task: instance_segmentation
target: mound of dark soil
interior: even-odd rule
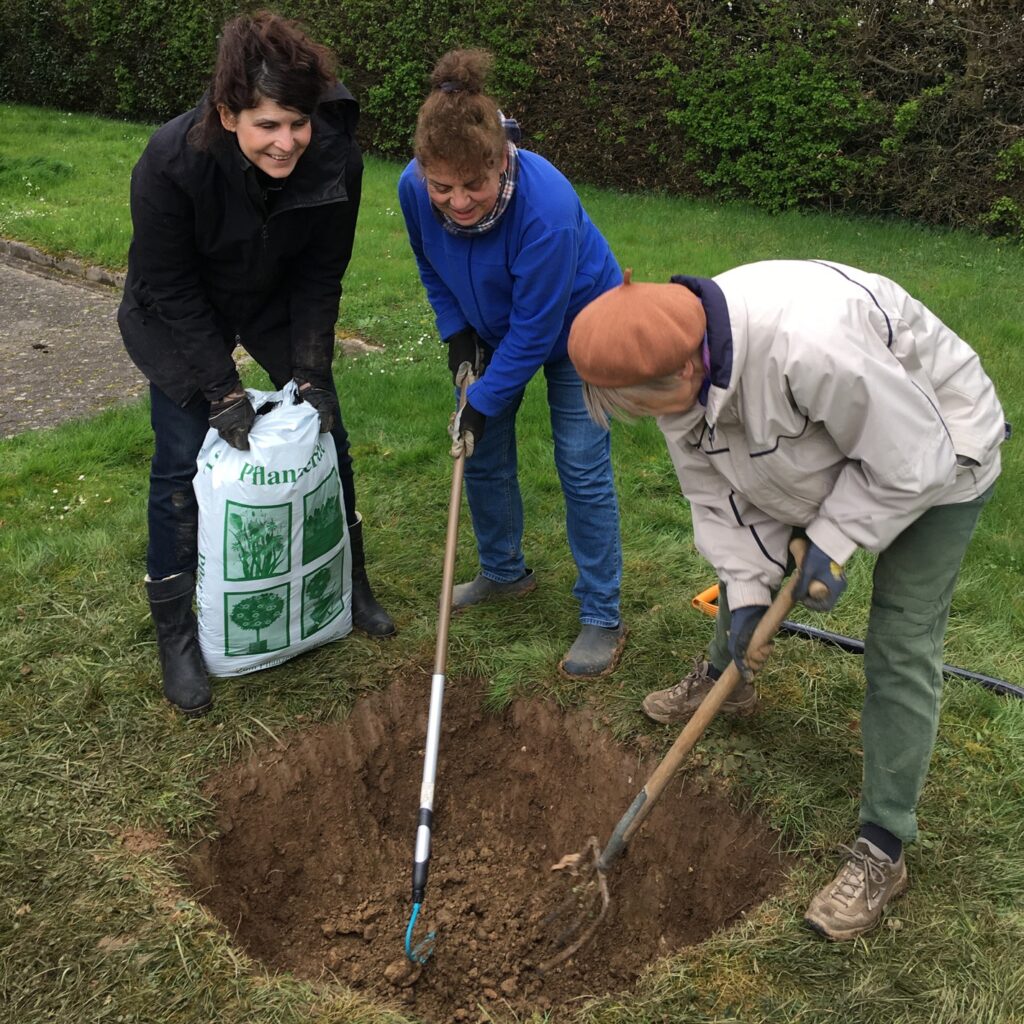
[[[404,680],[357,704],[346,723],[293,734],[277,747],[226,770],[210,783],[208,794],[216,803],[220,836],[191,856],[192,882],[202,900],[251,954],[269,966],[312,978],[333,977],[428,1022],[510,1019],[627,988],[652,959],[698,941],[755,905],[781,881],[783,871],[770,834],[759,820],[736,813],[718,792],[682,776],[668,790],[609,879],[613,904],[593,943],[567,964],[541,976],[535,966],[548,955],[558,927],[545,917],[571,889],[572,880],[549,870],[562,855],[582,849],[591,833],[604,842],[656,763],[617,743],[584,713],[565,714],[549,703],[523,701],[499,717],[482,711],[479,687],[466,681],[449,684],[445,700],[430,880],[416,939],[436,928],[436,950],[425,968],[410,975],[405,969],[404,936],[411,908],[411,868],[428,706],[429,676]]]

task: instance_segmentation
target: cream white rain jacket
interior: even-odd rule
[[[845,563],[857,547],[880,552],[929,507],[971,500],[989,487],[999,474],[1005,415],[974,350],[902,288],[884,277],[825,261],[769,261],[738,267],[712,279],[672,278],[700,296],[708,316],[709,379],[704,399],[685,414],[658,418],[685,496],[691,503],[696,545],[728,588],[730,607],[767,603],[783,577],[792,526],[806,527],[807,536],[836,562]]]

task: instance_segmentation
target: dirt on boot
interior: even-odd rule
[[[580,1003],[581,998],[628,990],[650,961],[703,939],[754,906],[781,884],[785,872],[764,823],[734,811],[720,793],[685,777],[669,789],[609,878],[613,903],[593,943],[562,967],[541,976],[535,966],[551,952],[552,927],[544,918],[566,893],[567,880],[549,870],[563,855],[582,848],[591,832],[603,843],[656,762],[615,741],[584,712],[566,714],[548,702],[519,702],[499,716],[484,712],[480,684],[450,680],[444,709],[430,879],[415,939],[437,929],[435,952],[424,968],[411,968],[404,956],[404,937],[411,907],[411,870],[430,682],[425,671],[357,703],[347,722],[284,736],[282,744],[232,766],[210,781],[207,794],[218,809],[218,835],[191,852],[188,862],[192,888],[246,950],[268,966],[311,979],[335,979],[426,1022],[509,1020]]]

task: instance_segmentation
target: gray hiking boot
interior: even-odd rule
[[[609,628],[585,624],[567,653],[560,662],[558,668],[561,675],[570,678],[591,678],[610,674],[617,665],[626,641],[628,631],[621,621],[618,626]]]
[[[520,579],[509,582],[500,582],[492,580],[479,573],[471,582],[453,586],[452,610],[457,611],[489,601],[522,596],[534,590],[537,586],[533,571],[529,568]]]
[[[845,941],[854,939],[876,927],[881,920],[883,910],[889,900],[902,894],[908,887],[908,876],[903,854],[895,863],[863,838],[858,838],[852,849],[845,846],[839,848],[849,856],[834,879],[814,896],[803,919],[810,928],[832,941]]]
[[[720,673],[710,674],[711,666],[706,659],[696,658],[694,662],[694,669],[677,684],[669,688],[649,693],[642,702],[642,710],[647,717],[656,722],[664,724],[684,723],[692,716],[714,685]],[[722,713],[744,716],[750,714],[756,709],[757,701],[756,691],[751,683],[741,680],[720,708]]]

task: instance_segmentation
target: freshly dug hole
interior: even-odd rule
[[[584,713],[565,714],[549,703],[520,701],[501,717],[483,712],[477,683],[450,681],[445,698],[430,880],[417,937],[437,928],[436,953],[418,977],[409,978],[399,964],[409,914],[412,856],[429,691],[429,675],[405,679],[358,703],[345,723],[292,734],[283,743],[226,770],[210,782],[208,794],[218,808],[218,837],[192,853],[190,874],[198,895],[249,953],[269,966],[312,978],[332,976],[428,1022],[478,1021],[484,1006],[495,1020],[557,1008],[571,1000],[627,989],[652,959],[701,940],[762,900],[783,878],[771,835],[758,819],[736,813],[720,794],[682,777],[667,790],[610,879],[612,907],[595,941],[573,961],[543,977],[534,970],[554,930],[541,919],[566,892],[570,881],[548,870],[562,855],[582,848],[591,832],[603,843],[656,763],[615,742]]]

